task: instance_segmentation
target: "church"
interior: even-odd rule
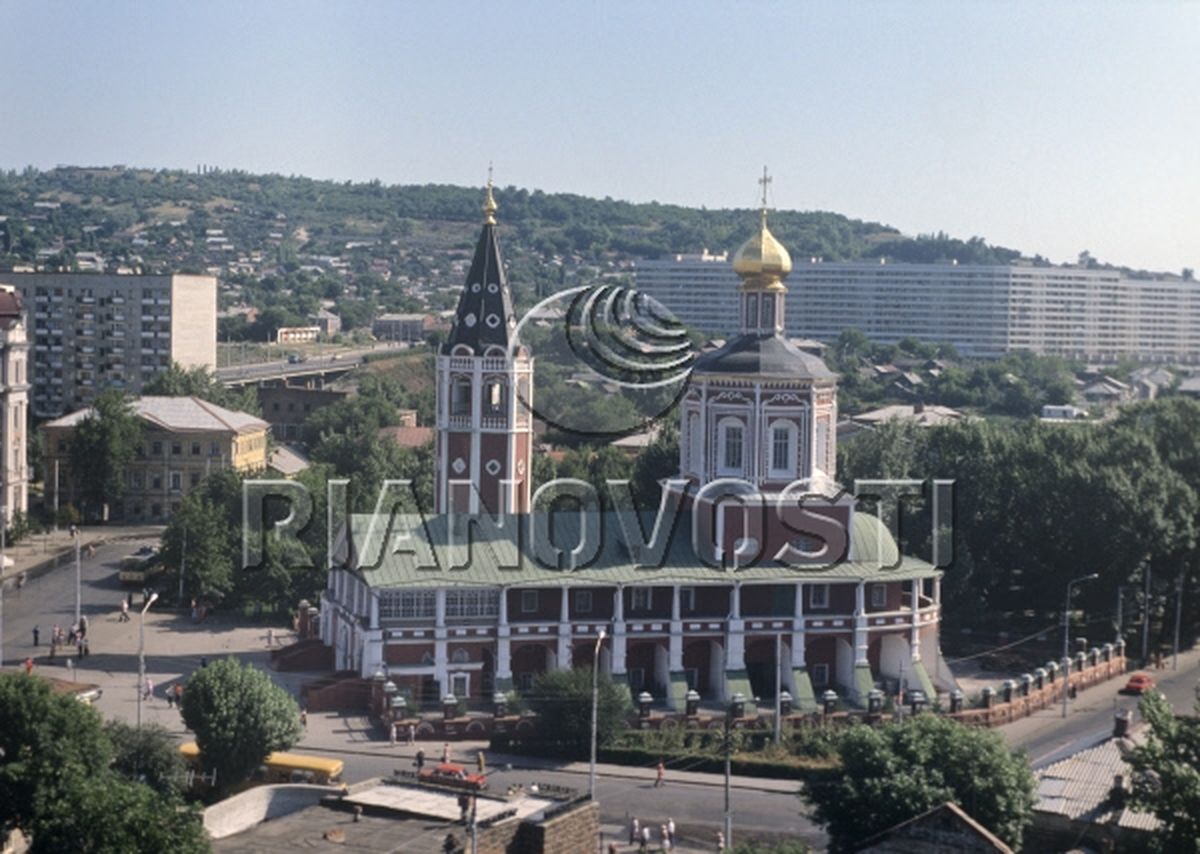
[[[732,260],[739,284],[740,334],[697,359],[677,407],[680,431],[679,476],[663,483],[663,507],[682,508],[668,525],[594,506],[562,512],[536,506],[540,494],[532,489],[534,354],[514,338],[518,322],[500,251],[494,195],[488,182],[483,225],[449,335],[437,355],[436,512],[380,536],[381,520],[355,514],[346,524],[320,605],[320,637],[333,648],[335,668],[368,678],[381,671],[415,702],[438,702],[448,695],[486,706],[497,692],[528,690],[541,672],[596,665],[636,695],[648,691],[656,703],[681,711],[691,689],[708,702],[723,702],[737,692],[765,703],[783,688],[799,710],[811,710],[827,689],[860,706],[871,689],[920,688],[928,695],[954,687],[939,652],[940,569],[902,554],[878,516],[858,511],[836,482],[837,379],[820,358],[798,349],[783,336],[790,255],[769,229],[765,199],[756,230]]]

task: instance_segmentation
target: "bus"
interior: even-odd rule
[[[287,752],[270,753],[252,776],[246,787],[257,785],[288,783],[307,783],[331,785],[340,783],[344,768],[343,760]],[[186,742],[180,746],[180,753],[191,768],[198,773],[203,771],[199,748],[195,742]]]

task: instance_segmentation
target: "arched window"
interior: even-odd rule
[[[453,378],[451,382],[451,415],[471,415],[471,381],[465,377],[458,376]]]
[[[487,413],[493,415],[503,414],[506,405],[505,384],[502,379],[489,379],[486,383],[484,389],[484,406]]]
[[[773,478],[793,478],[796,470],[796,444],[797,430],[794,422],[782,419],[771,422],[769,434],[769,475]]]
[[[718,434],[719,445],[718,450],[720,475],[741,475],[743,472],[745,453],[744,441],[745,433],[744,423],[736,418],[725,418],[719,423]]]
[[[470,657],[469,652],[465,649],[460,648],[454,652],[451,659],[452,663],[459,664],[470,663]]]

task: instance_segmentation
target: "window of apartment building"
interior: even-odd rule
[[[873,608],[882,608],[886,606],[887,602],[887,592],[886,585],[882,584],[873,584],[870,588],[870,603]]]
[[[218,443],[214,442],[210,443],[209,456],[214,457],[220,456],[220,451]]]
[[[173,456],[177,456],[182,455],[182,443],[178,442],[173,442],[171,448],[171,452]]]
[[[814,584],[809,586],[809,605],[813,608],[829,608],[829,584]]]
[[[163,447],[163,443],[160,441],[153,441],[151,447],[153,455],[158,456],[162,455]]]
[[[574,600],[575,612],[583,614],[591,613],[593,604],[592,601],[592,591],[588,590],[580,590],[574,592]]]
[[[57,449],[59,453],[65,453],[67,450],[67,442],[63,439],[59,439],[57,443]]]
[[[648,587],[633,587],[631,595],[631,610],[638,611],[650,610],[652,607],[652,588]]]
[[[191,444],[191,450],[190,448],[191,455],[195,456],[199,456],[201,453],[201,443],[197,441],[193,441]]]
[[[200,472],[191,472],[189,478],[190,487],[194,488],[198,486],[200,481]]]
[[[691,587],[681,587],[679,591],[680,605],[681,613],[688,613],[695,611],[695,588]]]
[[[539,605],[539,591],[535,590],[523,590],[521,593],[521,609],[522,613],[537,613]]]
[[[172,502],[170,506],[170,510],[171,514],[175,514],[179,512],[180,508],[180,502]]]
[[[280,410],[280,405],[278,401],[272,403],[272,411],[275,412],[279,412]]]
[[[448,590],[446,598],[446,616],[464,618],[495,617],[499,614],[499,591],[484,589]]]
[[[160,504],[151,504],[151,517],[156,519],[162,517],[162,508]]]
[[[129,481],[132,488],[139,489],[144,488],[144,473],[141,471],[131,471]]]
[[[152,488],[155,490],[161,490],[162,486],[162,477],[159,475],[154,475],[152,478]]]
[[[182,487],[182,476],[180,472],[171,472],[169,476],[170,478],[170,487],[171,491],[180,491]]]

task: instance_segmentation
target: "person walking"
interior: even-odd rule
[[[146,678],[144,686],[143,699],[148,701],[152,698],[154,685],[153,680],[149,678]]]
[[[302,708],[300,711],[300,720],[303,729],[307,730],[307,723],[308,717],[306,708]]]
[[[119,618],[119,622],[130,622],[129,605],[126,599],[122,598],[121,603],[121,613]]]
[[[416,728],[414,724],[410,723],[407,728],[407,742],[408,746],[413,746],[415,743]]]
[[[718,831],[717,836],[716,851],[720,854],[726,850],[726,841],[723,832]]]
[[[445,763],[449,762],[450,754],[450,749],[447,741],[443,746],[441,762]]]
[[[633,817],[630,822],[629,837],[629,844],[632,845],[637,843],[640,836],[640,831],[639,820],[635,817]]]
[[[671,842],[667,826],[668,825],[664,824],[660,826],[660,849],[664,852],[669,852],[671,849]]]
[[[39,640],[40,632],[39,628],[36,624],[32,629],[33,641],[33,645],[38,648],[39,645]]]
[[[32,658],[26,657],[24,664],[25,670],[27,675],[32,674],[34,663]]]
[[[655,789],[665,785],[665,765],[661,759],[656,766],[656,774]]]
[[[174,687],[174,691],[176,707],[182,712],[182,702],[184,690],[183,686],[181,682],[177,682]],[[306,723],[306,718],[302,711],[302,723]]]
[[[269,649],[273,646],[274,639],[274,635],[273,628],[269,627],[268,626],[266,638],[266,642]]]
[[[639,854],[647,854],[651,840],[651,829],[649,823],[642,828],[639,850]]]
[[[86,657],[90,656],[90,650],[88,638],[84,637],[80,642],[81,646],[81,656],[86,658]]]
[[[388,728],[389,742],[391,746],[395,746],[397,742],[397,723],[395,722],[390,723]]]
[[[422,770],[425,763],[425,751],[422,749],[418,749],[415,758],[415,764],[419,775]]]
[[[672,847],[676,846],[676,826],[673,818],[669,817],[668,816],[667,829],[668,838]]]
[[[483,751],[479,751],[477,754],[477,767],[478,773],[482,775],[486,773],[486,763],[485,756]]]
[[[174,692],[170,689],[166,689],[165,693],[169,711],[174,708]]]

